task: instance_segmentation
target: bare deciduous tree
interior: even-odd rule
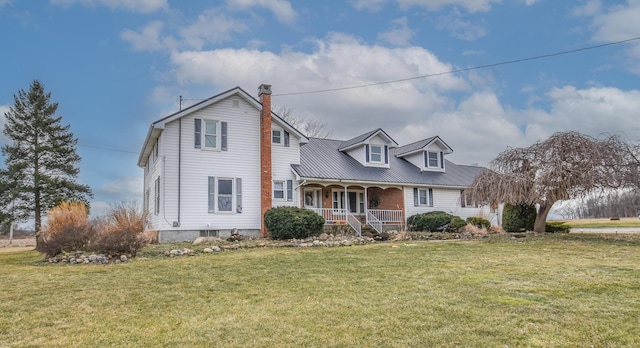
[[[274,108],[274,112],[293,127],[301,131],[306,137],[325,138],[329,137],[332,133],[326,122],[314,118],[301,116],[295,112],[295,110],[287,106],[279,106]]]
[[[538,204],[538,213],[534,227],[535,232],[544,233],[547,216],[554,203],[558,201],[582,197],[599,190],[637,187],[639,165],[636,147],[623,141],[618,136],[608,136],[602,139],[598,139],[575,132],[558,132],[546,140],[538,142],[527,148],[509,148],[496,157],[490,164],[490,170],[481,173],[473,182],[469,191],[476,201]]]

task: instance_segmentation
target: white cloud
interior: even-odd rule
[[[181,37],[178,39],[170,35],[164,34],[165,27],[162,21],[153,21],[142,27],[137,30],[126,29],[122,31],[120,36],[122,40],[129,43],[134,51],[154,51],[165,50],[172,51],[183,48],[200,50],[207,44],[215,44],[231,40],[231,33],[240,33],[245,31],[249,28],[244,22],[231,18],[217,9],[208,9],[198,16],[198,18],[192,23],[176,30]]]
[[[406,17],[396,19],[391,22],[391,28],[387,31],[379,34],[378,38],[383,41],[396,46],[405,46],[409,45],[410,41],[414,34],[414,31],[409,28]]]
[[[105,6],[111,9],[122,9],[133,12],[140,13],[150,13],[168,9],[169,7],[167,0],[50,0],[53,5],[70,6],[74,4],[79,3],[85,6],[95,6],[100,5]]]
[[[490,10],[493,3],[498,4],[502,3],[502,0],[396,0],[402,8],[407,8],[415,6],[424,8],[431,11],[436,11],[448,6],[459,6],[469,12],[485,12]]]
[[[589,17],[594,16],[601,13],[602,9],[602,5],[600,0],[587,0],[582,4],[571,9],[571,13],[573,16],[582,17]]]
[[[462,20],[460,12],[455,8],[450,14],[440,17],[437,24],[438,28],[450,31],[452,36],[461,39],[468,41],[472,41],[477,39],[486,35],[488,31],[484,25],[480,24],[476,24]]]
[[[283,0],[227,0],[226,2],[230,9],[246,10],[255,7],[264,7],[271,11],[281,23],[292,23],[296,20],[297,14],[289,1]]]
[[[353,0],[351,1],[350,1],[353,7],[360,11],[364,10],[372,12],[376,12],[379,11],[382,7],[387,1],[388,0]]]
[[[247,30],[248,26],[241,21],[229,17],[217,9],[210,9],[203,12],[194,23],[181,29],[180,32],[184,42],[188,47],[200,49],[207,43],[218,43],[231,40],[231,33],[241,33]]]
[[[154,21],[141,28],[139,32],[129,29],[125,29],[120,36],[122,40],[128,42],[135,51],[155,51],[169,49],[176,45],[176,40],[171,37],[162,37],[162,33],[164,26],[162,22],[158,21]]]
[[[640,18],[640,1],[627,1],[624,5],[614,5],[607,9],[606,13],[596,14],[591,24],[595,27],[594,39],[598,41],[614,41],[627,39],[637,37],[640,30],[640,21],[637,20]]]

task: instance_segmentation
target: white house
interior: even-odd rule
[[[244,235],[266,236],[262,216],[271,207],[287,205],[312,209],[324,217],[327,224],[348,224],[359,234],[362,225],[367,224],[380,231],[385,228],[402,228],[410,215],[427,211],[442,210],[464,218],[481,215],[490,219],[496,217],[489,207],[476,207],[466,201],[464,190],[483,168],[457,165],[444,158],[453,150],[437,136],[400,147],[383,129],[376,129],[346,141],[308,138],[271,111],[271,85],[260,85],[258,101],[238,86],[152,123],[145,139],[137,164],[144,169],[144,207],[150,215],[149,229],[157,231],[160,242],[192,240],[200,236],[228,236],[234,229]]]

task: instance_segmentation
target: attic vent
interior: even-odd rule
[[[239,108],[239,101],[237,100],[233,100],[232,103],[232,107],[235,108]]]

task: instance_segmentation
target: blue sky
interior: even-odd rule
[[[220,1],[118,0],[0,0],[0,124],[16,93],[38,78],[59,104],[58,114],[79,140],[78,152],[82,156],[80,182],[91,186],[95,195],[93,210],[99,212],[110,203],[142,199],[142,170],[135,165],[150,122],[178,110],[178,98],[202,99],[239,85],[254,96],[260,83],[273,84],[273,105],[288,107],[301,117],[325,121],[333,133],[331,137],[344,140],[382,126],[400,145],[438,134],[455,150],[450,159],[457,163],[485,165],[507,147],[527,146],[558,131],[573,130],[596,136],[603,133],[617,134],[637,142],[639,138],[638,114],[640,110],[640,40],[555,57],[369,87],[322,93],[288,94],[369,84],[433,74],[583,48],[640,37],[640,1],[474,0],[364,0],[340,1],[234,0]],[[8,141],[0,134],[2,145]]]

